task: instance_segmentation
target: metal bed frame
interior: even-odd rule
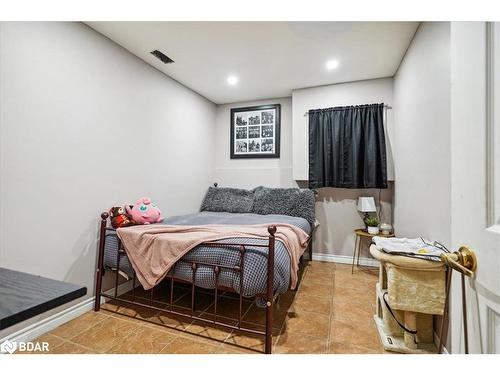
[[[265,354],[271,354],[272,347],[273,312],[274,296],[273,289],[274,283],[275,241],[276,226],[272,225],[268,227],[269,236],[267,245],[245,244],[246,243],[228,244],[216,242],[206,242],[199,245],[214,247],[223,247],[238,248],[240,252],[240,264],[235,266],[229,266],[213,263],[178,260],[174,266],[174,270],[178,262],[189,263],[193,271],[192,282],[177,279],[171,274],[164,278],[170,281],[170,290],[168,308],[163,308],[153,305],[153,287],[150,291],[149,304],[135,301],[136,274],[133,275],[132,301],[118,296],[118,272],[116,272],[113,295],[106,293],[102,291],[102,279],[104,272],[104,262],[105,240],[107,231],[117,231],[113,228],[107,227],[108,213],[104,211],[101,215],[98,257],[98,265],[95,275],[96,279],[95,300],[94,310],[99,312],[101,305],[101,297],[139,307],[152,309],[157,311],[206,323],[242,332],[265,336]],[[219,276],[221,269],[229,269],[239,273],[239,280],[240,292],[243,288],[243,274],[245,254],[247,247],[255,247],[268,248],[267,267],[266,294],[257,295],[265,300],[265,330],[256,330],[248,328],[242,326],[243,307],[243,293],[239,293],[239,311],[237,323],[231,324],[221,321],[217,313],[219,291],[237,292],[234,289],[219,285]],[[195,315],[196,298],[195,292],[196,270],[200,265],[214,268],[215,279],[213,320]],[[191,285],[191,306],[189,314],[174,310],[174,282]],[[122,244],[118,238],[119,247],[117,254],[117,269],[119,269],[121,257],[127,256]],[[312,232],[307,243],[309,254],[309,259],[312,260]]]

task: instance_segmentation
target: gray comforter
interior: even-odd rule
[[[166,218],[162,224],[175,225],[232,224],[236,225],[267,224],[287,223],[297,226],[307,233],[311,232],[310,224],[303,218],[281,215],[263,215],[248,213],[205,212]],[[169,273],[177,278],[191,282],[192,276],[191,262],[196,261],[232,266],[240,265],[240,252],[238,247],[223,247],[217,248],[200,245],[193,249],[183,257]],[[267,257],[268,249],[264,248],[248,246],[244,260],[242,296],[251,297],[266,291]],[[277,240],[275,248],[275,265],[274,288],[276,293],[281,294],[288,290],[290,279],[290,259],[289,254],[283,243]],[[106,236],[104,263],[107,268],[116,269],[118,242],[115,232],[109,231]],[[196,272],[196,286],[212,290],[215,286],[215,275],[212,267],[200,266]],[[222,269],[219,278],[219,285],[230,287],[240,293],[240,284],[239,273],[231,270]],[[255,244],[267,244],[267,241],[251,238],[246,239],[238,238],[227,238],[216,242],[233,244],[243,242],[250,245]],[[120,270],[132,277],[133,270],[126,256],[120,260]]]

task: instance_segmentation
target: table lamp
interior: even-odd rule
[[[357,209],[359,212],[363,212],[365,215],[363,220],[365,221],[369,217],[369,213],[372,212],[377,212],[375,202],[373,197],[359,197],[358,200]]]

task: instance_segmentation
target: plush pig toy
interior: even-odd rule
[[[156,205],[152,204],[151,199],[147,197],[143,197],[136,201],[135,205],[126,206],[127,215],[129,214],[134,222],[138,224],[150,224],[162,222],[165,218],[161,217],[161,212]]]

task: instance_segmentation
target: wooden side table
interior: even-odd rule
[[[376,235],[373,235],[369,233],[364,229],[356,229],[355,231],[356,237],[353,254],[352,265],[351,273],[353,274],[355,261],[356,259],[356,265],[358,268],[362,241],[365,238],[369,238],[370,242],[372,238],[376,236],[381,237],[394,237],[395,235],[394,233],[388,234],[384,234],[380,233]],[[356,258],[356,252],[357,254],[357,261]]]

